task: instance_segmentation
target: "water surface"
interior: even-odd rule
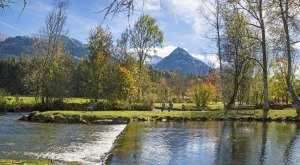
[[[299,124],[292,123],[278,122],[263,123],[261,122],[225,122],[210,121],[206,122],[187,122],[183,123],[161,122],[157,123],[143,122],[134,122],[130,123],[121,137],[108,162],[108,164],[190,164],[251,164],[255,165],[260,164],[266,164],[270,165],[279,164],[300,164],[300,151]]]
[[[4,114],[0,114],[0,158],[9,159],[39,159],[37,158],[46,159],[44,158],[51,159],[58,161],[77,161],[86,164],[101,164],[106,153],[111,149],[112,145],[116,138],[126,125],[101,125],[67,124],[52,124],[23,122],[16,120],[23,115],[19,113],[6,113]]]

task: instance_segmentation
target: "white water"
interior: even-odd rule
[[[126,125],[110,125],[108,131],[102,132],[96,132],[91,135],[93,140],[88,142],[78,143],[80,142],[74,142],[70,144],[72,145],[66,146],[62,146],[50,148],[48,152],[36,153],[32,152],[28,152],[24,153],[26,155],[36,157],[40,159],[48,159],[56,161],[71,162],[76,161],[86,165],[91,165],[102,164],[105,155],[109,152],[112,147],[114,142],[119,134],[123,131]]]

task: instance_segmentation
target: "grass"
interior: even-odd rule
[[[48,160],[12,160],[0,159],[0,164],[3,165],[52,165],[53,163],[52,161]]]
[[[187,103],[185,104],[187,109],[196,110],[205,110],[203,109],[212,110],[223,109],[223,106],[221,102],[217,102],[219,103],[209,103],[204,109],[203,107],[199,108],[193,103]],[[19,99],[19,101],[25,104],[35,104],[36,102],[40,102],[40,100],[39,99],[35,100],[35,98],[30,96],[20,96]],[[89,102],[91,100],[84,98],[65,98],[64,101],[66,103],[76,103],[80,104]],[[16,102],[16,97],[14,96],[8,96],[6,97],[8,105],[11,105]],[[174,103],[173,107],[177,109],[181,109],[183,104],[184,103]],[[161,103],[154,103],[154,106],[157,107],[161,107]]]
[[[251,117],[255,119],[259,119],[263,117],[263,110],[256,110],[256,114],[253,114],[253,110],[243,110],[238,115],[236,110],[229,111],[226,115],[223,110],[218,110],[210,111],[212,110],[200,111],[173,111],[169,112],[149,111],[96,111],[92,112],[80,111],[63,111],[57,110],[55,111],[50,111],[42,112],[41,114],[46,116],[55,115],[61,115],[66,117],[70,116],[79,115],[83,117],[87,117],[100,118],[98,119],[105,118],[109,118],[126,117],[131,119],[135,117],[148,118],[155,118],[162,117],[160,118],[168,117],[172,117],[195,118],[199,118],[204,117],[212,119],[218,119],[239,118],[246,118]],[[296,113],[295,109],[287,109],[283,110],[270,110],[268,114],[268,118],[270,118],[274,120],[279,119],[284,119],[288,117],[296,117]]]
[[[208,107],[195,107],[197,106],[193,103],[185,103],[186,107],[186,109],[191,110],[206,110],[204,109],[209,110],[214,110],[223,109],[223,105],[222,102],[219,102],[215,103],[210,103],[206,106]],[[184,103],[173,103],[173,107],[177,109],[181,109],[183,104]],[[162,103],[154,103],[154,106],[157,107],[161,107],[162,105]]]
[[[12,160],[4,159],[0,159],[0,164],[3,165],[53,165],[57,163],[52,162],[54,161],[48,160]],[[81,163],[75,162],[67,162],[63,164],[70,165],[78,165]]]
[[[39,98],[38,101],[37,99],[36,101],[34,97],[26,96],[20,96],[19,99],[19,101],[25,104],[33,104],[37,102],[40,102]],[[89,102],[89,99],[81,98],[66,98],[65,97],[64,102],[69,103],[80,103],[80,104]],[[7,99],[7,103],[11,105],[16,102],[16,97],[14,96],[7,96],[6,99]]]

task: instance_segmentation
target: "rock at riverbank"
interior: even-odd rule
[[[23,115],[19,120],[24,121],[34,122],[43,123],[66,123],[77,124],[75,123],[82,124],[127,124],[130,120],[129,118],[125,117],[107,118],[103,118],[90,115],[84,116],[80,115],[76,115],[66,116],[59,113],[47,114],[48,115],[38,112],[39,111],[35,111],[27,115]]]

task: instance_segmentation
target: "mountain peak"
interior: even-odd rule
[[[176,49],[172,51],[170,55],[161,60],[155,67],[160,70],[169,70],[175,72],[179,72],[183,75],[194,74],[194,75],[203,76],[208,74],[209,67],[204,63],[200,60],[190,55],[185,49],[178,47]]]
[[[185,52],[183,51],[188,52],[186,50],[180,47],[176,47],[178,48],[174,49],[174,51],[180,51]]]
[[[188,52],[184,49],[180,47],[177,47],[177,48],[173,50],[169,56],[185,56],[183,55],[187,56],[190,56]]]

